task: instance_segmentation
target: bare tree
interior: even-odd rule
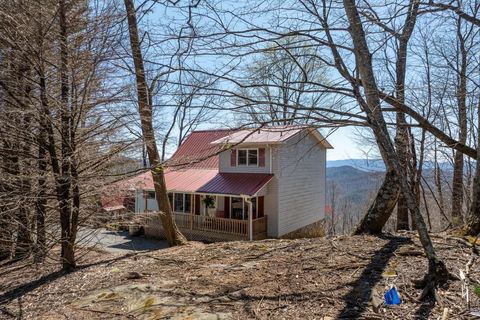
[[[425,293],[434,293],[435,287],[440,283],[445,282],[448,278],[448,272],[444,263],[436,254],[418,205],[414,195],[408,183],[404,168],[401,166],[393,145],[390,139],[380,106],[380,99],[371,61],[371,54],[368,47],[360,17],[354,0],[344,0],[344,8],[349,21],[349,32],[352,38],[357,65],[362,83],[365,90],[366,112],[369,117],[371,127],[373,131],[381,152],[385,154],[384,158],[395,171],[407,204],[409,210],[412,212],[422,245],[429,261],[429,265],[428,276],[425,280]]]
[[[105,2],[103,6],[91,7],[84,1],[59,1],[44,3],[33,1],[24,1],[1,5],[0,46],[2,67],[21,65],[22,78],[4,72],[0,78],[0,137],[9,139],[1,146],[13,151],[13,147],[19,152],[0,153],[0,163],[13,160],[8,157],[14,156],[19,159],[14,161],[21,166],[11,168],[19,171],[5,177],[2,167],[0,199],[13,199],[0,209],[8,230],[12,230],[11,234],[5,236],[16,241],[14,254],[27,258],[34,252],[37,263],[43,261],[49,250],[58,243],[62,247],[60,260],[65,271],[76,267],[75,248],[78,228],[99,209],[93,199],[103,181],[99,178],[113,155],[128,149],[128,144],[112,140],[118,130],[118,121],[105,110],[108,103],[116,103],[112,96],[118,96],[118,89],[102,83],[109,67],[117,36],[110,4]],[[3,59],[4,52],[10,52],[11,56],[19,60]],[[15,147],[9,143],[13,138],[15,142]],[[22,213],[16,217],[11,212]]]
[[[238,104],[242,107],[240,111],[246,113],[246,123],[268,123],[272,125],[282,125],[302,123],[308,123],[319,114],[316,108],[321,107],[325,109],[333,108],[334,101],[333,94],[315,91],[314,88],[320,83],[328,84],[325,67],[317,58],[317,53],[314,48],[309,46],[308,41],[297,35],[279,40],[273,45],[266,48],[256,60],[246,66],[244,83],[249,83],[248,87],[242,88],[239,93]]]
[[[466,234],[473,236],[478,236],[480,233],[480,161],[476,161],[476,172],[475,177],[473,182],[472,195],[472,203],[470,208],[468,220],[466,230]],[[477,126],[478,130],[477,131],[477,150],[479,158],[480,156],[480,98],[478,104],[477,111],[478,109],[477,117],[478,121]]]
[[[396,78],[395,91],[396,97],[400,102],[405,102],[405,82],[407,63],[407,46],[414,29],[418,13],[419,2],[415,0],[409,3],[404,25],[402,32],[396,36],[398,43],[396,66]],[[411,157],[411,146],[408,142],[414,143],[413,137],[409,133],[405,116],[402,112],[396,112],[396,121],[397,133],[395,139],[396,150],[399,157],[400,165],[404,167],[412,175],[411,171],[408,170]],[[404,194],[400,193],[397,203],[397,230],[409,230],[408,211]]]
[[[169,95],[171,96],[170,100],[173,107],[173,111],[167,128],[163,131],[161,155],[161,160],[165,162],[167,155],[167,150],[168,146],[173,145],[179,147],[188,135],[190,133],[203,124],[214,118],[213,114],[210,110],[211,106],[216,104],[217,97],[207,93],[205,89],[214,85],[208,77],[201,77],[201,79],[190,78],[186,75],[182,75],[180,69],[179,81],[171,86],[170,90],[167,88],[162,96],[161,104],[165,100],[164,96]]]
[[[146,79],[138,32],[136,15],[133,0],[124,0],[126,8],[130,42],[135,68],[135,72],[137,88],[138,102],[143,138],[145,143],[150,165],[155,189],[156,197],[160,211],[160,216],[167,240],[171,246],[186,244],[186,239],[180,232],[175,223],[168,199],[163,166],[158,152],[152,120],[152,104],[149,98],[148,87]]]
[[[459,60],[459,67],[457,79],[458,79],[456,92],[458,107],[458,120],[459,142],[465,144],[467,140],[467,108],[466,104],[467,86],[467,60],[468,50],[466,47],[466,40],[462,32],[462,21],[460,17],[457,22],[457,32]],[[463,215],[464,193],[463,189],[464,185],[464,155],[460,152],[455,152],[454,159],[454,166],[452,186],[452,209],[451,213],[452,219],[452,223],[456,226],[463,225]]]

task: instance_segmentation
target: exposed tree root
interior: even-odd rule
[[[383,228],[391,215],[396,205],[400,190],[396,173],[392,170],[387,170],[384,180],[373,202],[364,216],[352,233],[352,235],[359,235],[364,234],[377,235],[382,234]]]
[[[427,274],[422,279],[413,281],[415,287],[419,289],[424,288],[418,300],[424,300],[427,298],[431,297],[438,303],[442,305],[441,297],[438,295],[437,290],[440,287],[445,287],[450,280],[459,280],[459,278],[453,274],[449,272],[444,262],[440,260],[430,261],[429,262],[429,269]]]

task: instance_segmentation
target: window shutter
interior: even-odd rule
[[[259,148],[259,153],[258,158],[259,156],[259,160],[258,162],[260,167],[265,167],[265,148]]]
[[[196,215],[200,215],[200,210],[201,200],[200,195],[195,195],[194,206],[194,212]]]
[[[232,167],[236,166],[236,149],[231,149],[231,165]]]
[[[257,202],[258,219],[259,218],[264,217],[264,196],[259,196]]]
[[[224,210],[225,214],[224,217],[226,218],[230,218],[230,197],[225,196],[224,199]]]

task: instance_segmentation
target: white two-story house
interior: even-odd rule
[[[306,227],[318,225],[324,218],[326,182],[326,150],[332,147],[316,129],[305,126],[280,126],[257,129],[196,131],[190,134],[168,162],[168,169],[165,176],[171,207],[174,212],[177,224],[186,236],[196,240],[211,240],[256,239],[268,237],[278,238],[294,233]],[[158,210],[150,173],[146,173],[136,178],[135,209],[137,213],[154,212]],[[161,237],[162,232],[159,220],[153,213],[145,228],[146,235]]]

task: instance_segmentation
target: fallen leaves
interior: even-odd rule
[[[21,293],[23,317],[33,319],[54,319],[68,313],[72,319],[146,317],[168,319],[211,319],[215,317],[225,319],[335,319],[343,313],[366,319],[385,319],[440,318],[447,307],[451,319],[465,313],[465,304],[461,297],[461,281],[451,282],[447,290],[440,290],[444,307],[435,306],[432,310],[427,310],[417,300],[421,291],[412,287],[412,279],[422,278],[427,269],[426,260],[419,248],[418,238],[409,235],[410,243],[403,238],[377,238],[368,236],[344,237],[329,239],[270,240],[255,242],[235,242],[206,245],[197,243],[187,246],[125,256],[91,252],[87,260],[92,266],[57,278]],[[467,265],[472,248],[450,237],[437,237],[439,255],[444,258],[452,272],[456,272]],[[51,266],[33,272],[32,267],[14,268],[2,277],[0,297],[15,288],[33,282],[56,269]],[[402,297],[402,305],[395,308],[380,307],[385,290],[394,283]],[[20,311],[15,299],[5,303],[5,310],[16,315]],[[480,298],[472,294],[471,300],[472,310],[480,309]],[[469,274],[474,278],[480,278],[479,266],[472,264]],[[469,283],[472,292],[479,289]]]

